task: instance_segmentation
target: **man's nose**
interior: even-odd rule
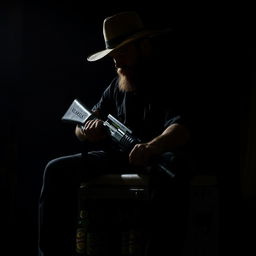
[[[126,65],[124,58],[120,57],[118,57],[114,58],[115,69],[116,68],[122,68],[123,66],[127,66]]]
[[[120,66],[121,62],[120,59],[116,58],[114,60],[115,68],[119,68],[121,65]]]

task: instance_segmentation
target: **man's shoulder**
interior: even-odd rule
[[[113,78],[105,90],[105,92],[107,92],[111,94],[114,94],[117,90],[118,92],[118,78],[117,76]]]
[[[121,91],[119,87],[119,77],[117,76],[115,77],[114,77],[107,88],[106,87],[105,94],[107,93],[110,97],[117,99],[122,98],[123,98],[125,93],[126,92]]]
[[[114,76],[116,77],[113,77],[111,81],[109,86],[113,88],[118,88],[118,80],[119,80],[118,76]]]

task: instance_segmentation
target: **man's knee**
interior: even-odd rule
[[[53,186],[57,187],[58,186],[64,186],[72,182],[72,179],[75,175],[75,170],[77,163],[76,162],[80,161],[80,154],[75,154],[77,155],[66,156],[53,159],[48,162],[45,167],[43,177],[43,185],[42,189],[46,189]]]
[[[74,170],[81,160],[81,154],[76,154],[74,155],[64,156],[50,160],[46,165],[45,170],[44,172],[46,173],[50,172],[54,174],[55,173],[59,174],[60,171],[62,176],[65,175],[65,171],[68,171],[73,168]]]
[[[61,169],[61,167],[63,164],[61,159],[52,159],[54,160],[50,160],[46,165],[44,171],[44,176],[43,181],[44,183],[48,183],[48,179],[53,180],[59,179],[62,167]]]

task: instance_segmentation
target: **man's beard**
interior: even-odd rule
[[[131,72],[128,72],[127,69],[118,68],[117,71],[117,73],[119,77],[119,89],[124,92],[128,92],[133,91],[136,89],[135,83],[136,85],[136,81],[134,81],[134,77],[132,76]]]
[[[126,91],[126,92],[138,90],[142,86],[145,81],[149,77],[148,68],[148,63],[145,63],[142,59],[140,60],[139,60],[137,64],[131,67],[132,66],[126,66],[117,68],[117,73],[119,77],[119,89],[122,91]]]

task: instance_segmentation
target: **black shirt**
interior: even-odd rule
[[[116,77],[104,91],[98,103],[93,106],[93,111],[98,110],[101,120],[106,120],[109,113],[116,118],[126,126],[133,131],[133,135],[139,138],[144,142],[146,142],[161,134],[169,125],[176,123],[182,123],[184,122],[174,103],[174,97],[169,91],[167,99],[163,96],[164,94],[159,95],[159,88],[153,88],[152,93],[148,93],[148,91],[140,92],[125,92],[120,90],[118,86],[118,77]]]

